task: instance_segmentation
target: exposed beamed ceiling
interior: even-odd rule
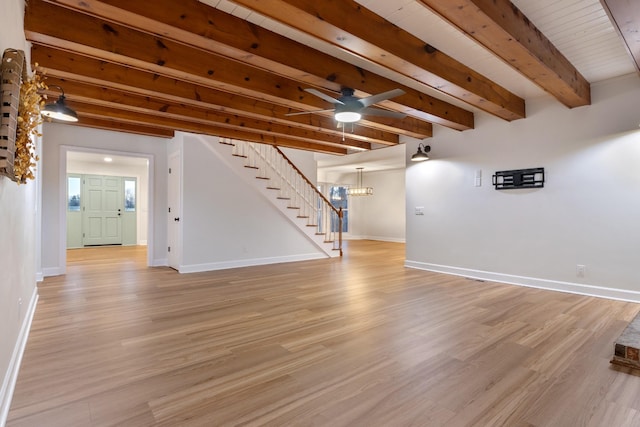
[[[463,132],[474,128],[474,114],[485,112],[506,121],[526,119],[526,85],[531,82],[569,108],[590,104],[590,82],[552,42],[553,35],[548,37],[517,7],[507,0],[404,0],[396,3],[383,0],[201,0],[155,0],[151,2],[126,0],[28,0],[25,16],[25,33],[32,46],[31,59],[46,76],[52,98],[58,95],[54,85],[63,86],[68,104],[79,113],[79,125],[169,138],[175,130],[209,134],[333,154],[397,145],[402,135],[420,139],[432,137],[434,125]],[[338,128],[330,112],[287,116],[297,112],[330,109],[333,105],[303,90],[311,87],[337,98],[342,87],[354,88],[356,96],[363,97],[399,88],[406,93],[375,106],[407,114],[403,120],[367,116],[355,125]],[[415,26],[426,18],[433,26],[446,25],[447,31],[465,35],[465,41],[430,40]],[[479,46],[494,65],[473,65],[455,44],[471,52]],[[525,84],[493,77],[494,70],[509,67]],[[412,10],[413,22],[397,20],[403,9]],[[631,34],[629,22],[619,32]],[[606,14],[600,3],[593,13]],[[613,19],[621,6],[609,9]],[[593,0],[577,0],[593,8]],[[638,13],[627,8],[622,13]],[[543,24],[552,20],[540,17]]]

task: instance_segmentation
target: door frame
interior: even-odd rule
[[[67,243],[66,214],[67,204],[66,195],[67,165],[67,152],[82,152],[95,154],[142,158],[147,159],[148,163],[147,169],[148,191],[147,243],[147,266],[153,266],[154,252],[154,205],[155,201],[154,196],[154,188],[155,184],[153,180],[154,172],[154,158],[153,154],[135,153],[122,151],[62,145],[60,147],[59,170],[59,186],[60,190],[59,199],[59,222],[58,226],[59,238],[59,263],[60,269],[59,274],[66,274],[66,249]]]

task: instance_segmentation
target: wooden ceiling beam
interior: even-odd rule
[[[152,114],[182,116],[187,120],[201,120],[222,123],[272,132],[288,134],[294,136],[316,140],[322,139],[330,143],[350,146],[362,149],[371,149],[371,143],[394,145],[398,144],[398,136],[391,134],[389,140],[365,139],[361,137],[353,138],[353,134],[347,133],[343,134],[340,130],[333,130],[329,132],[309,126],[305,127],[272,121],[267,117],[249,117],[240,115],[223,110],[212,109],[207,106],[193,106],[181,102],[169,101],[159,98],[136,94],[129,90],[123,90],[71,80],[66,80],[50,76],[46,78],[46,83],[60,86],[64,88],[67,98],[85,102],[93,102],[98,105],[111,106],[119,105],[123,109],[133,111],[142,111]]]
[[[265,102],[223,92],[195,84],[91,58],[49,47],[34,44],[32,48],[32,61],[40,64],[40,69],[50,76],[79,81],[105,87],[117,89],[173,102],[256,117],[264,116],[283,123],[294,122],[300,125],[338,134],[333,119],[314,114],[286,117],[290,109]],[[397,144],[397,140],[386,133],[393,132],[421,139],[432,136],[432,124],[412,118],[407,118],[400,121],[371,125],[365,120],[358,123],[357,135],[353,135],[352,139],[385,141],[389,144]]]
[[[467,35],[481,44],[568,107],[578,107],[590,104],[590,85],[574,66],[562,54],[522,13],[510,0],[419,0],[427,7],[461,30]]]
[[[135,125],[144,124],[161,128],[231,138],[260,143],[324,153],[343,155],[348,153],[346,148],[298,140],[281,136],[266,135],[254,132],[249,129],[230,129],[208,124],[187,121],[166,117],[159,117],[154,115],[127,111],[73,101],[67,104],[76,111],[81,120],[88,118],[104,120],[114,120]]]
[[[403,112],[411,116],[458,130],[473,129],[473,114],[461,108],[385,78],[321,52],[312,50],[307,46],[209,6],[197,0],[188,0],[177,2],[173,0],[156,0],[152,9],[144,3],[127,0],[45,0],[51,3],[58,4],[104,19],[144,31],[246,63],[307,84],[339,93],[340,88],[344,86],[356,89],[356,96],[363,97],[397,88],[404,90],[406,94],[381,104],[390,109]]]
[[[125,123],[115,120],[86,117],[82,117],[82,120],[77,122],[65,122],[61,124],[74,126],[85,127],[107,130],[133,134],[134,134],[165,138],[174,138],[175,132],[171,129],[160,128],[153,126],[149,126],[131,123]]]
[[[333,146],[367,150],[371,149],[371,143],[330,135],[325,133],[297,128],[239,116],[217,111],[165,102],[141,96],[124,93],[110,89],[103,89],[96,86],[74,82],[57,81],[56,79],[47,79],[47,84],[56,84],[64,87],[66,99],[84,104],[90,104],[124,111],[135,112],[197,123],[213,125],[225,128],[242,130],[246,129],[266,135],[279,136]]]
[[[160,38],[125,27],[45,3],[39,0],[34,0],[29,3],[25,17],[25,33],[29,41],[79,53],[83,55],[164,76],[186,81],[216,89],[303,110],[327,109],[330,104],[304,91],[299,82],[216,55],[172,41]],[[379,122],[384,126],[389,122],[395,127],[403,128],[409,119],[391,121],[368,117],[367,122],[371,125]]]
[[[524,100],[502,87],[409,33],[390,23],[353,0],[329,1],[305,0],[234,0],[234,2],[324,41],[368,61],[387,68],[428,86],[442,93],[463,101],[506,120],[513,120],[525,117],[525,107]]]
[[[601,0],[602,5],[609,16],[617,31],[622,39],[624,46],[631,58],[633,62],[637,72],[640,72],[640,37],[637,36],[640,34],[640,20],[636,17],[640,17],[640,2],[631,0]]]

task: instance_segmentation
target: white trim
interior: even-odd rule
[[[147,240],[141,240],[136,244],[142,246],[147,246]]]
[[[405,267],[442,273],[466,277],[474,279],[497,282],[508,284],[542,289],[576,294],[610,299],[638,303],[640,303],[640,292],[621,289],[552,280],[520,276],[456,267],[405,260]]]
[[[242,260],[237,260],[182,266],[179,267],[179,273],[190,273],[210,271],[227,269],[245,267],[291,262],[321,259],[326,259],[326,255],[322,253],[311,253],[309,254],[291,255],[287,256],[262,258],[257,258]]]
[[[154,267],[167,266],[168,266],[168,260],[167,258],[164,258],[160,259],[156,259],[152,260],[152,262],[150,266]]]
[[[20,366],[26,345],[31,325],[38,299],[38,288],[35,287],[21,328],[13,352],[7,371],[0,390],[0,426],[5,426],[8,415],[13,394],[17,380]]]
[[[36,272],[36,282],[42,282],[44,279],[44,274],[41,272]]]
[[[65,268],[55,267],[50,267],[48,268],[43,268],[42,275],[44,277],[57,276],[65,274],[66,269]]]
[[[153,245],[154,241],[154,179],[154,155],[143,153],[91,148],[65,145],[60,145],[59,180],[60,195],[59,206],[59,265],[57,269],[50,268],[42,270],[44,276],[60,275],[66,273],[66,212],[67,204],[66,198],[67,156],[67,152],[83,152],[121,156],[143,158],[148,160],[147,172],[148,190],[147,203],[148,201],[147,214],[147,266],[154,266],[154,249]],[[53,274],[47,274],[45,270],[58,270]]]
[[[343,235],[343,240],[370,240],[387,242],[396,243],[406,243],[406,239],[404,238],[385,237],[381,236],[368,236],[352,235],[345,239]]]

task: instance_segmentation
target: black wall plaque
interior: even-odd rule
[[[492,177],[493,184],[496,190],[498,190],[532,188],[543,188],[545,179],[544,174],[544,168],[529,168],[531,169],[526,169],[503,171],[497,171]]]

